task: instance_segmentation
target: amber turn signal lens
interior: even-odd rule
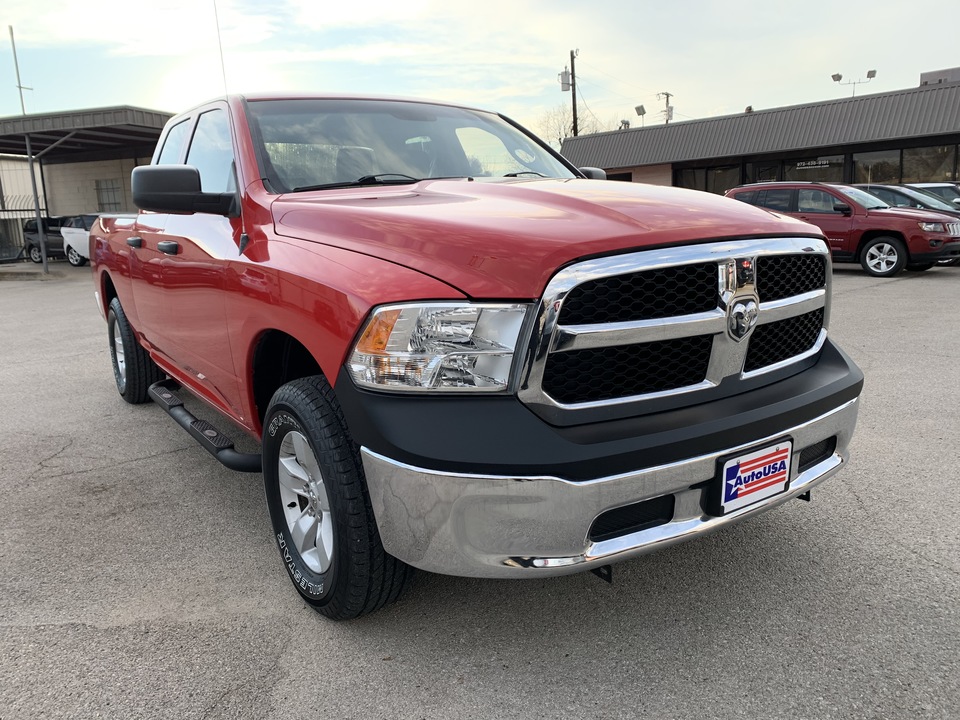
[[[356,347],[356,351],[365,354],[384,354],[390,337],[401,311],[400,309],[381,312],[375,315],[373,319],[364,331]]]

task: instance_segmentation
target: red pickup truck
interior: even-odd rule
[[[136,217],[102,216],[90,233],[97,302],[106,321],[116,387],[130,404],[152,399],[227,467],[263,473],[274,539],[296,589],[308,604],[332,619],[353,618],[396,599],[416,569],[473,577],[537,577],[591,570],[609,579],[611,563],[709,532],[801,496],[844,465],[856,419],[863,374],[829,338],[831,263],[824,237],[812,226],[723,198],[687,190],[602,181],[602,171],[575,167],[517,124],[500,115],[453,105],[381,98],[250,96],[216,100],[170,120],[150,164],[132,172]],[[193,393],[260,442],[261,454],[240,453],[223,432],[183,407],[182,391]]]

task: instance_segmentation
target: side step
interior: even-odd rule
[[[226,467],[234,471],[257,473],[262,472],[262,459],[260,454],[241,453],[235,450],[233,442],[210,423],[195,417],[183,406],[183,402],[177,393],[181,386],[174,381],[167,379],[153,384],[149,387],[148,392],[152,400],[162,408],[204,448]]]

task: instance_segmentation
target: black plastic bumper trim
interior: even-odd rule
[[[740,445],[756,437],[767,437],[816,418],[860,396],[864,375],[843,352],[828,340],[815,366],[786,379],[735,396],[655,414],[568,427],[550,426],[513,396],[417,395],[387,394],[358,389],[343,369],[337,379],[336,392],[355,442],[379,454],[410,465],[446,473],[515,476],[549,475],[579,482],[674,462]]]

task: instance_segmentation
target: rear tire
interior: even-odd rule
[[[70,246],[66,250],[66,258],[69,264],[74,267],[81,267],[87,263],[87,259],[82,256],[74,247]]]
[[[351,619],[374,611],[397,599],[413,577],[413,568],[384,552],[367,491],[358,445],[351,439],[334,393],[322,376],[298,379],[281,387],[275,394],[265,414],[262,444],[265,491],[275,541],[292,582],[305,602],[322,615],[335,620]]]
[[[110,303],[107,318],[111,359],[116,385],[120,396],[129,404],[140,404],[149,400],[148,389],[154,383],[164,379],[164,375],[155,364],[138,341],[127,320],[118,298],[114,298]]]
[[[861,251],[860,260],[862,268],[869,274],[876,277],[891,277],[899,273],[907,263],[907,252],[905,246],[900,240],[890,237],[876,237],[866,242]]]

